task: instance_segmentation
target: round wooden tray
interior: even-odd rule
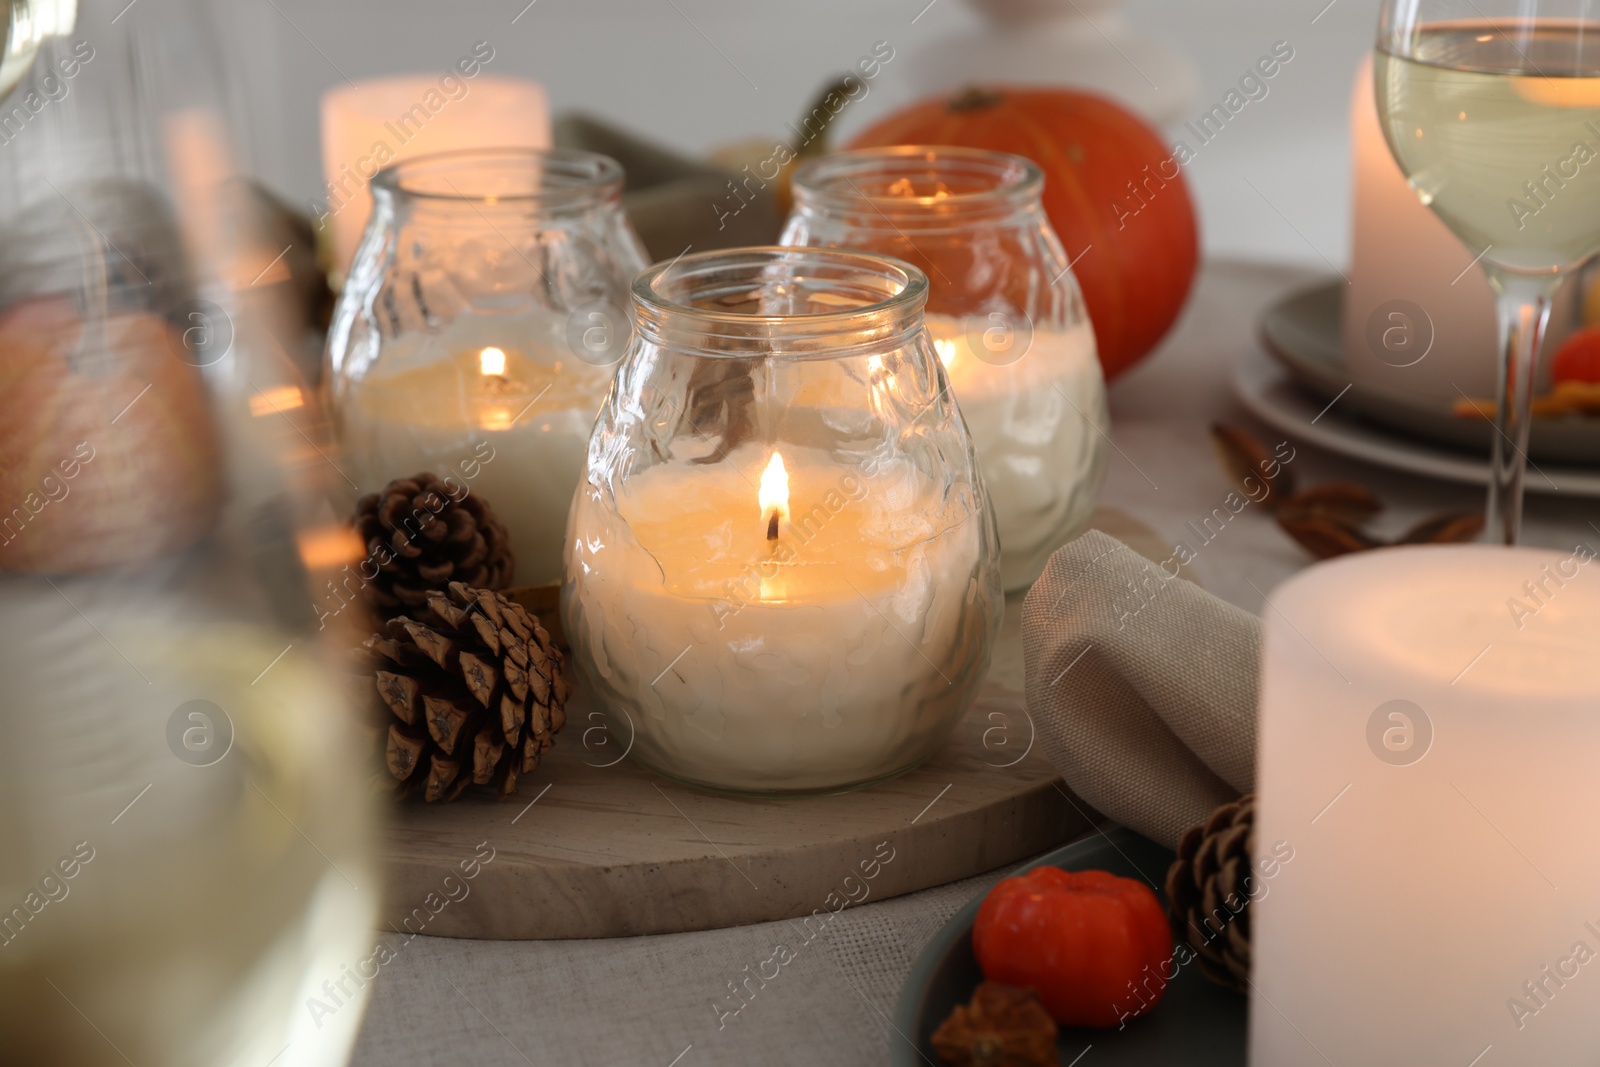
[[[452,937],[510,939],[590,938],[679,932],[795,918],[857,902],[905,894],[1006,866],[1072,839],[1090,826],[1095,813],[1068,793],[1033,741],[1033,726],[1024,708],[1019,598],[1013,598],[986,686],[949,745],[928,763],[897,780],[844,795],[796,799],[754,799],[705,794],[681,787],[619,758],[620,749],[577,698],[555,748],[508,803],[470,797],[445,806],[399,805],[383,853],[387,878],[384,920],[395,928]],[[1148,531],[1119,513],[1102,512],[1095,524],[1142,551],[1167,553]]]

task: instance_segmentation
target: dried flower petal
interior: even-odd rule
[[[1346,554],[1381,547],[1384,543],[1373,538],[1356,525],[1329,515],[1312,515],[1303,517],[1279,516],[1279,525],[1318,559],[1327,559]]]
[[[1482,512],[1454,512],[1439,514],[1421,521],[1398,540],[1396,544],[1437,544],[1466,543],[1475,540],[1484,529],[1485,519]]]
[[[1284,499],[1279,510],[1280,515],[1288,517],[1306,517],[1322,514],[1331,516],[1353,524],[1359,524],[1382,510],[1383,505],[1370,490],[1358,483],[1346,481],[1334,481],[1312,486]]]
[[[1212,441],[1219,460],[1237,489],[1269,510],[1276,508],[1284,498],[1294,492],[1292,475],[1288,467],[1279,462],[1257,438],[1240,427],[1219,423],[1211,426]]]
[[[1033,991],[986,981],[979,986],[969,1005],[958,1005],[932,1036],[932,1043],[941,1060],[952,1067],[1054,1067],[1058,1062],[1056,1054],[1057,1027]]]

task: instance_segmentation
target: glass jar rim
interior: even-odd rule
[[[540,208],[586,203],[619,194],[625,177],[621,164],[604,154],[569,148],[502,147],[461,149],[410,156],[381,168],[371,181],[373,189],[415,200],[445,203],[503,204]],[[487,190],[481,185],[485,172],[501,175],[525,186]],[[469,180],[456,183],[470,173],[480,183],[474,187]]]
[[[644,337],[672,348],[712,356],[745,356],[765,354],[835,356],[887,343],[920,330],[929,288],[927,276],[915,266],[889,256],[849,250],[799,246],[752,246],[684,255],[651,267],[636,278],[631,289],[636,321]],[[832,283],[830,288],[817,288],[841,304],[856,298],[855,305],[774,315],[730,309],[736,296],[757,300],[771,286],[808,278]],[[721,304],[721,308],[688,302],[692,298]]]
[[[1041,167],[1023,156],[988,149],[918,144],[839,151],[802,163],[793,174],[792,185],[796,206],[817,208],[835,214],[873,215],[898,222],[908,217],[951,218],[1008,212],[1035,203],[1043,191],[1044,177]],[[944,189],[911,195],[882,191],[886,180],[911,182],[919,178],[931,182],[953,182],[969,188]],[[870,180],[870,192],[860,185]]]

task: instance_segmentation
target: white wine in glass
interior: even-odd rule
[[[270,237],[283,224],[246,199],[223,107],[228,64],[245,45],[214,32],[215,0],[10,0],[0,16],[0,687],[0,1066],[20,1067],[339,1067],[348,1062],[378,962],[376,924],[381,881],[374,857],[377,811],[362,760],[371,751],[339,652],[362,638],[359,607],[318,618],[317,591],[363,549],[337,525],[346,486],[331,462],[316,393],[283,355],[300,342],[287,282],[266,277],[263,266],[289,255]]]
[[[1535,366],[1553,295],[1565,277],[1600,249],[1600,23],[1586,18],[1588,0],[1386,0],[1380,25],[1375,69],[1377,105],[1391,150],[1413,189],[1476,256],[1497,296],[1500,343],[1497,422],[1492,454],[1487,518],[1490,535],[1514,545],[1519,534]]]

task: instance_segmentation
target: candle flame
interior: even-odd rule
[[[789,519],[789,492],[788,477],[780,453],[775,451],[760,479],[758,501],[763,522],[767,522],[775,516],[780,522],[787,523]]]
[[[956,357],[957,351],[954,340],[939,338],[933,342],[937,354],[943,365],[948,368],[952,365]]]
[[[248,400],[252,416],[259,417],[291,411],[303,407],[304,399],[299,387],[286,385],[260,390]]]
[[[497,347],[485,347],[480,354],[480,371],[485,376],[500,376],[504,374],[506,365],[506,356],[503,350]]]

